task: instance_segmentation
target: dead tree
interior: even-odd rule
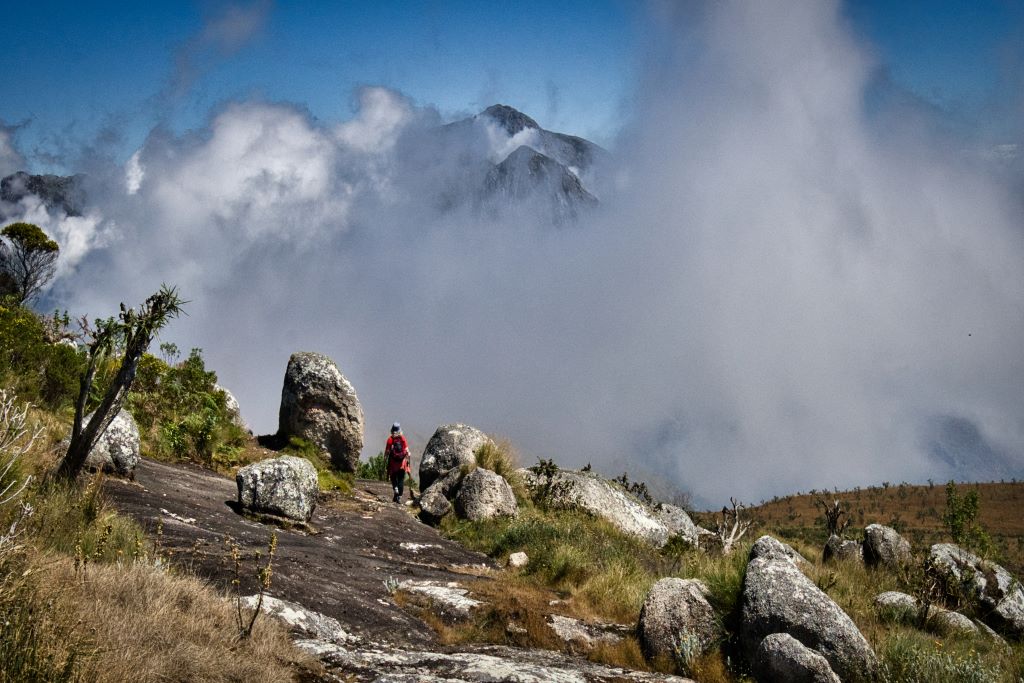
[[[825,518],[827,531],[830,536],[834,535],[841,537],[843,533],[850,523],[850,518],[848,512],[843,508],[841,502],[835,498],[831,504],[819,497],[816,502],[818,506],[822,508]],[[841,518],[845,515],[845,520]]]
[[[751,525],[752,520],[741,520],[741,512],[745,507],[732,497],[730,499],[731,509],[723,506],[717,528],[717,534],[722,546],[722,555],[730,555],[737,542],[741,539]]]
[[[139,360],[147,350],[154,336],[170,319],[179,315],[183,304],[175,289],[164,285],[157,293],[149,297],[137,312],[132,308],[126,308],[122,303],[118,319],[97,320],[95,330],[90,333],[91,340],[88,346],[88,363],[80,381],[80,388],[69,447],[57,470],[58,476],[73,479],[79,474],[90,451],[120,410],[135,376]],[[123,346],[124,354],[118,372],[87,424],[83,425],[85,410],[97,369],[114,350]]]

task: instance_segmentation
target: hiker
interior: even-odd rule
[[[407,440],[401,432],[400,424],[396,422],[392,426],[390,435],[386,442],[387,472],[393,488],[393,502],[400,502],[404,488],[405,479],[407,474],[411,473],[409,458],[409,450]],[[410,487],[410,498],[414,497]]]

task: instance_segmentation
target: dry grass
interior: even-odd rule
[[[639,642],[635,636],[629,636],[616,643],[600,642],[588,653],[588,660],[609,666],[621,667],[641,671],[651,671],[652,668],[643,655]]]
[[[316,670],[315,660],[295,649],[284,630],[270,619],[259,619],[250,639],[239,640],[233,605],[196,578],[176,575],[143,563],[96,565],[76,570],[73,560],[53,555],[41,555],[32,563],[39,569],[35,579],[36,599],[48,606],[47,613],[73,635],[64,641],[72,648],[80,648],[79,671],[84,680],[101,682],[140,681],[294,681],[299,670]]]
[[[300,677],[311,680],[320,674],[319,663],[295,649],[278,623],[261,617],[251,638],[240,640],[234,606],[198,579],[157,568],[142,530],[131,519],[118,515],[106,505],[102,493],[102,476],[86,477],[76,484],[46,477],[62,454],[59,440],[67,431],[66,423],[46,413],[34,412],[33,417],[44,426],[46,436],[21,461],[18,476],[36,475],[36,480],[16,502],[0,508],[0,522],[8,523],[17,514],[21,501],[30,504],[34,513],[22,522],[19,546],[0,555],[0,682],[15,681],[293,681]]]

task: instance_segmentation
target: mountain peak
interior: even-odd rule
[[[481,115],[487,116],[504,128],[509,135],[514,135],[526,128],[541,129],[535,120],[519,111],[509,106],[501,104],[495,104],[484,110]]]

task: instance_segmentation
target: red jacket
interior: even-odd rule
[[[398,472],[403,470],[407,473],[411,473],[408,444],[404,435],[399,434],[396,436],[389,436],[385,448],[385,456],[387,460],[387,472],[389,477]]]

